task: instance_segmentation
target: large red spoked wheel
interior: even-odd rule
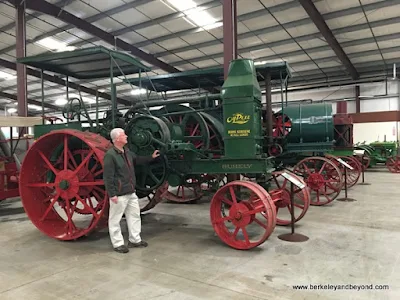
[[[325,205],[333,201],[340,193],[344,185],[343,176],[338,167],[332,162],[326,158],[320,157],[310,157],[302,160],[294,167],[293,172],[298,175],[304,178],[304,180],[310,189],[311,200],[310,204],[320,206]]]
[[[211,222],[216,233],[223,242],[233,248],[241,250],[247,250],[258,246],[265,242],[274,230],[276,223],[276,213],[274,205],[270,196],[262,187],[255,183],[246,181],[232,181],[218,190],[211,201],[210,212]]]
[[[73,240],[88,234],[97,228],[106,227],[108,212],[108,196],[105,190],[103,179],[103,161],[105,153],[112,145],[106,139],[96,134],[69,129],[51,132],[39,138],[27,152],[21,167],[20,178],[20,194],[24,208],[29,218],[38,229],[48,236],[61,240]]]
[[[351,188],[352,187],[357,183],[359,179],[361,174],[361,170],[362,166],[361,165],[355,158],[346,156],[340,156],[326,155],[326,157],[332,161],[340,170],[344,177],[345,172],[345,168],[346,168],[347,180],[346,179],[347,184],[347,188]],[[338,158],[342,159],[343,161],[353,168],[352,170],[348,168],[340,162],[339,163]]]
[[[276,207],[277,217],[277,225],[287,225],[291,224],[291,203],[290,199],[291,193],[291,184],[285,176],[285,175],[289,175],[304,185],[306,187],[302,188],[295,185],[293,190],[294,192],[293,197],[294,211],[294,215],[295,223],[302,219],[306,213],[310,205],[310,194],[309,189],[304,181],[298,176],[290,172],[286,171],[278,171],[272,173],[272,178],[269,192],[274,203]]]
[[[390,172],[395,173],[400,173],[400,157],[399,155],[395,157],[389,157],[386,162],[386,165]]]

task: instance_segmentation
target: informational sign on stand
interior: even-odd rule
[[[353,150],[353,155],[356,155],[361,156],[365,154],[365,150],[363,150],[359,149],[361,150],[356,149],[358,150]]]
[[[285,172],[284,173],[283,171],[282,176],[285,178],[295,185],[299,188],[301,189],[305,188],[305,185],[289,174]]]
[[[337,158],[338,161],[347,168],[351,170],[355,169],[352,167],[340,158]]]

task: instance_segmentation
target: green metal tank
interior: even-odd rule
[[[318,151],[329,150],[333,147],[334,133],[334,129],[332,109],[332,104],[328,103],[319,103],[317,104],[301,104],[291,105],[283,109],[283,114],[287,116],[290,120],[285,120],[285,126],[289,124],[291,126],[287,129],[286,140],[287,146],[289,151],[293,151],[300,152],[305,150],[308,151]],[[282,111],[277,113],[281,115]]]

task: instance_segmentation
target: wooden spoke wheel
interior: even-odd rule
[[[247,181],[238,181],[231,181],[218,190],[212,199],[210,207],[210,214],[212,225],[216,233],[222,241],[231,247],[236,249],[245,250],[251,249],[260,245],[265,242],[274,230],[276,223],[276,213],[274,205],[270,196],[261,186],[255,183]]]
[[[103,162],[105,153],[111,146],[110,142],[98,135],[92,133],[69,129],[51,132],[39,138],[27,152],[21,167],[20,180],[20,193],[23,206],[32,223],[41,231],[48,236],[61,240],[73,240],[88,234],[97,228],[102,228],[107,224],[109,203],[103,180]]]
[[[293,172],[303,178],[310,190],[311,200],[310,204],[319,206],[328,204],[338,197],[344,185],[343,176],[338,167],[331,161],[323,157],[310,157],[302,160],[294,166]]]
[[[302,178],[290,172],[286,171],[278,171],[272,173],[272,179],[270,183],[270,187],[269,192],[274,203],[276,208],[277,220],[277,225],[291,225],[291,203],[290,199],[291,195],[291,183],[283,175],[288,174],[301,183],[304,184],[304,188],[300,188],[294,184],[293,196],[294,212],[294,217],[295,223],[302,219],[306,213],[310,205],[310,194],[309,189],[306,185]]]

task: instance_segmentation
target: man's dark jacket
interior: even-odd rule
[[[113,146],[106,153],[104,159],[104,171],[103,176],[105,187],[109,197],[126,195],[135,192],[136,181],[135,172],[135,165],[148,163],[154,159],[150,156],[138,156],[125,147],[123,152]]]

